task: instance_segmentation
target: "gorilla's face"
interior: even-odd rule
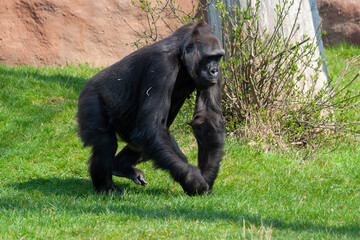
[[[205,89],[210,87],[216,84],[220,81],[220,66],[221,58],[224,54],[222,49],[222,52],[214,51],[209,55],[205,55],[200,61],[198,72],[198,78],[195,82],[197,86],[197,88],[201,89]]]
[[[221,47],[220,43],[214,34],[206,27],[200,27],[194,31],[193,35],[187,43],[185,49],[183,53],[182,60],[186,67],[189,74],[194,81],[197,89],[201,90],[206,89],[216,84],[220,81],[220,64],[222,56],[224,56],[225,52]]]

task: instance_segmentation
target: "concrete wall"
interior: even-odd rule
[[[313,40],[318,43],[314,56],[314,59],[318,59],[321,55],[325,60],[323,43],[322,43],[321,37],[320,20],[316,0],[295,0],[293,5],[290,10],[289,14],[285,20],[282,30],[284,36],[288,36],[292,30],[295,19],[300,28],[293,39],[293,43],[301,41],[304,34],[311,37],[311,41]],[[266,29],[270,34],[276,23],[276,14],[274,10],[275,6],[280,1],[268,0],[261,0],[261,4],[259,14],[259,23],[262,29]],[[217,11],[214,6],[215,1],[209,7],[210,14],[209,15],[209,24],[214,28],[216,33],[220,39],[222,38],[221,21],[218,16]],[[322,64],[318,82],[317,81],[316,89],[320,88],[328,83],[328,76],[326,64],[324,59]],[[224,0],[229,5],[235,4],[243,8],[248,6],[248,0]],[[311,86],[311,77],[309,77],[315,73],[312,69],[308,69],[305,74],[307,82],[306,85]],[[296,18],[299,5],[301,10],[297,18]],[[254,5],[255,0],[251,1]]]

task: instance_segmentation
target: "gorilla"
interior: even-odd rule
[[[186,194],[191,195],[211,193],[218,173],[223,154],[224,138],[224,126],[222,115],[220,92],[221,92],[220,61],[225,52],[222,48],[220,42],[205,23],[191,23],[181,27],[168,37],[151,45],[146,46],[136,51],[109,67],[104,69],[88,80],[81,91],[78,103],[78,114],[79,134],[85,146],[91,146],[92,154],[89,160],[89,171],[95,191],[99,193],[106,192],[114,192],[123,193],[122,189],[113,184],[112,175],[129,178],[137,184],[145,186],[146,182],[143,172],[135,167],[140,162],[151,159],[157,168],[168,170],[175,181],[179,182]],[[184,102],[194,90],[196,93],[196,99],[195,108],[191,125],[198,144],[198,167],[190,164],[170,132],[169,128]],[[117,137],[128,144],[117,154]]]

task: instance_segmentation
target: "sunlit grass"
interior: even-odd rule
[[[127,179],[114,178],[116,183],[124,189],[125,196],[94,194],[87,170],[88,149],[84,149],[77,135],[76,114],[76,105],[79,92],[85,81],[100,70],[87,66],[45,67],[12,67],[0,65],[0,239],[168,239],[261,239],[360,239],[360,142],[350,139],[334,152],[320,155],[315,159],[304,161],[289,153],[275,153],[259,151],[232,139],[226,139],[225,155],[220,173],[214,188],[214,194],[200,197],[189,197],[184,194],[179,184],[175,183],[166,172],[154,168],[150,161],[139,165],[149,183],[146,187],[137,186]],[[196,163],[197,147],[190,128],[183,122],[189,121],[184,113],[177,121],[174,130],[175,138],[192,163]],[[347,50],[344,46],[338,49],[327,49],[327,59],[344,59],[357,53],[358,48]],[[338,75],[337,68],[328,60],[329,70],[333,76]]]

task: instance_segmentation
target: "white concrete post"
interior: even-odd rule
[[[319,75],[319,79],[316,86],[316,90],[328,84],[328,74],[325,60],[323,43],[321,37],[320,20],[316,0],[294,0],[294,5],[291,7],[290,12],[284,22],[283,29],[284,36],[287,36],[291,31],[297,12],[299,4],[301,9],[297,22],[300,27],[293,41],[301,41],[301,38],[304,34],[312,38],[315,37],[318,43],[318,46],[313,58],[318,59],[320,55],[324,60],[322,64],[322,70]],[[261,0],[259,21],[262,29],[266,29],[270,32],[275,25],[276,15],[274,11],[275,5],[280,2],[277,0]],[[212,0],[214,4],[210,4],[208,8],[208,21],[210,25],[215,30],[215,34],[222,40],[222,36],[221,21],[218,13],[214,6],[217,0]],[[248,3],[248,0],[222,0],[229,6],[236,4],[240,7],[247,7]],[[308,72],[305,74],[308,79],[313,73],[311,69],[308,69]],[[252,0],[253,5],[256,0]]]

